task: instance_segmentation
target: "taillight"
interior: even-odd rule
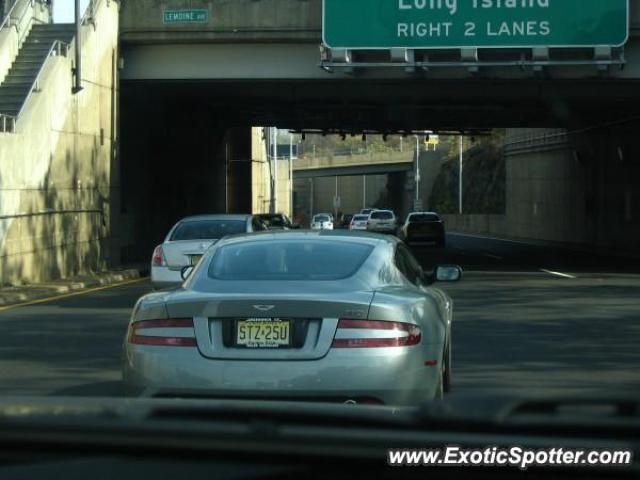
[[[334,348],[361,348],[394,347],[411,346],[419,344],[421,340],[421,331],[420,327],[414,324],[399,322],[387,321],[365,320],[339,319],[338,328],[332,346]]]
[[[193,320],[189,318],[187,319],[170,319],[148,320],[141,321],[130,324],[128,335],[128,342],[132,344],[143,345],[164,346],[193,347],[197,346],[195,335]]]
[[[162,245],[158,245],[154,250],[152,257],[152,265],[155,266],[166,266],[166,263],[163,250]]]

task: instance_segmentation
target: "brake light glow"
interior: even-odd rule
[[[163,250],[162,245],[158,245],[154,250],[152,257],[152,265],[155,266],[166,266],[166,262]]]
[[[340,319],[334,340],[332,344],[332,348],[367,348],[398,347],[411,346],[419,344],[421,340],[421,331],[420,327],[414,324],[399,322],[388,321],[366,320]]]
[[[187,319],[170,319],[146,320],[130,324],[128,335],[128,342],[132,344],[143,345],[164,346],[193,347],[197,346],[195,335],[193,320],[189,318]],[[156,332],[161,328],[166,335],[161,335]],[[174,329],[188,329],[185,331],[170,331]]]

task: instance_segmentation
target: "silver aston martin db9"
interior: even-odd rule
[[[183,288],[145,295],[136,303],[124,343],[124,379],[129,393],[154,392],[170,396],[193,392],[214,397],[300,399],[395,405],[410,405],[442,396],[451,383],[451,341],[452,301],[446,293],[432,286],[435,281],[458,281],[463,273],[458,266],[441,266],[426,274],[406,246],[396,238],[366,232],[328,231],[268,232],[227,237],[210,248],[196,267],[185,267]]]

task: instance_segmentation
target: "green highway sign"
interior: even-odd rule
[[[623,46],[629,36],[629,0],[340,0],[323,0],[323,41],[329,48],[366,49],[410,48],[431,49],[464,48],[502,48]]]
[[[182,10],[165,10],[163,13],[163,21],[165,24],[186,23],[207,23],[209,20],[209,11],[206,9],[186,9]]]

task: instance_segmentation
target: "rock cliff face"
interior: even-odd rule
[[[492,143],[487,143],[472,147],[465,152],[463,166],[463,213],[468,214],[504,214],[506,209],[505,189],[506,177],[505,162],[502,148]],[[451,213],[458,213],[458,194],[459,162],[457,157],[450,157],[443,165],[435,182],[429,202],[437,212],[444,214]]]

